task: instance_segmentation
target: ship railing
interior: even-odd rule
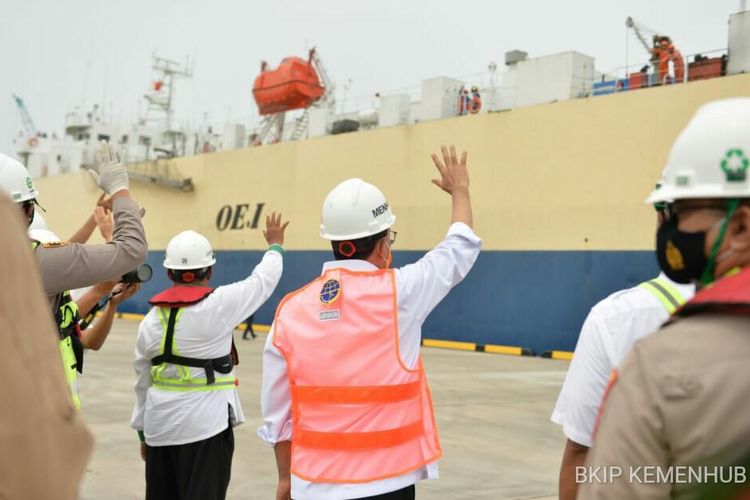
[[[728,59],[728,48],[722,48],[683,55],[684,73],[680,81],[675,81],[674,65],[670,64],[669,72],[664,81],[660,81],[660,77],[655,71],[650,61],[646,59],[637,64],[632,64],[618,67],[597,77],[593,83],[592,95],[597,96],[663,85],[680,83],[718,77],[726,75],[726,67]]]

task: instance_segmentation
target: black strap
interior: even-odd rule
[[[199,368],[203,368],[206,374],[207,385],[215,384],[215,379],[214,370],[225,375],[231,372],[234,364],[230,354],[217,358],[207,360],[203,359],[178,356],[173,354],[172,349],[175,326],[179,308],[170,308],[170,312],[168,320],[164,352],[151,360],[152,365],[156,366],[163,363],[167,363],[184,366]]]

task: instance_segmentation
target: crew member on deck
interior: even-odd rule
[[[150,500],[177,498],[184,500],[207,500],[224,499],[229,482],[234,444],[233,427],[245,421],[238,395],[233,367],[238,361],[232,338],[235,326],[255,311],[270,297],[282,274],[284,233],[288,223],[281,224],[281,216],[274,214],[266,218],[265,238],[270,247],[252,273],[244,280],[214,289],[209,287],[215,257],[209,241],[195,231],[184,231],[173,238],[167,246],[164,264],[173,286],[153,297],[149,302],[154,306],[140,324],[135,350],[136,402],[130,425],[138,431],[141,441],[141,455],[146,463],[146,498]]]
[[[322,207],[321,237],[331,241],[335,260],[325,263],[321,275],[305,287],[286,296],[280,304],[264,349],[261,403],[264,422],[258,435],[274,448],[279,474],[276,499],[342,499],[347,498],[414,499],[416,482],[438,476],[437,461],[442,455],[431,399],[420,354],[421,328],[427,316],[470,271],[479,254],[481,241],[473,231],[466,154],[458,161],[454,147],[443,148],[443,161],[432,155],[441,177],[432,181],[451,196],[453,208],[450,227],[443,241],[414,264],[395,269],[390,269],[395,232],[391,229],[396,219],[383,193],[373,185],[356,178],[344,181],[329,193]]]

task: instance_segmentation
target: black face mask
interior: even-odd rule
[[[699,232],[684,232],[679,230],[677,226],[677,218],[673,217],[661,225],[657,232],[656,252],[660,267],[671,280],[677,283],[688,284],[700,279],[703,274],[708,262],[705,252],[705,242],[707,231]]]

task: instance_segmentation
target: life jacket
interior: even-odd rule
[[[161,354],[152,359],[152,382],[154,386],[163,390],[180,391],[203,391],[233,389],[238,382],[234,376],[216,376],[215,372],[225,375],[232,373],[234,365],[238,364],[238,357],[233,341],[231,351],[227,355],[212,359],[204,359],[181,356],[174,341],[175,327],[184,309],[200,302],[209,296],[214,290],[209,287],[174,286],[150,298],[149,303],[157,307],[164,334],[161,341]],[[206,378],[192,378],[190,367],[204,369]],[[166,372],[168,365],[176,365],[178,378],[169,376]]]
[[[686,299],[672,283],[660,277],[658,277],[641,283],[638,287],[642,288],[650,293],[659,300],[669,314],[673,314],[676,310],[686,302]]]
[[[285,297],[278,308],[274,322],[273,342],[287,360],[291,391],[292,437],[291,472],[302,479],[320,483],[363,483],[402,475],[418,469],[442,456],[431,396],[420,356],[415,368],[407,368],[401,359],[398,340],[396,284],[393,270],[358,272],[341,269],[331,269],[305,287]]]
[[[57,295],[53,302],[52,312],[58,331],[58,343],[67,384],[75,409],[80,409],[81,403],[79,394],[78,373],[82,373],[84,352],[79,325],[80,317],[77,305],[72,299],[70,292],[66,291]],[[42,244],[38,241],[32,239],[31,245],[34,251]]]
[[[717,312],[736,315],[750,315],[750,268],[746,268],[735,274],[718,280],[711,286],[701,290],[689,301],[675,313],[674,319],[710,312]]]

